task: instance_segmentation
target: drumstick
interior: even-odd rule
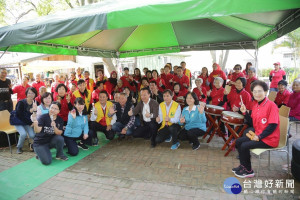
[[[243,104],[242,96],[240,94],[241,103]]]

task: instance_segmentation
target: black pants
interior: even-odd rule
[[[170,138],[171,135],[172,137],[172,144],[176,144],[178,141],[177,136],[179,131],[181,127],[177,124],[173,124],[170,126],[166,126],[160,130],[158,132],[156,138],[156,140],[155,140],[157,144],[164,142],[166,139]]]
[[[237,139],[236,142],[236,147],[238,150],[239,154],[240,164],[244,166],[248,171],[251,171],[252,169],[250,157],[250,149],[263,148],[272,148],[272,147],[266,144],[260,140],[261,141],[251,141],[247,136],[243,136],[243,137]],[[253,128],[249,128],[243,133],[247,133],[250,130],[254,131],[254,129]]]
[[[91,145],[91,138],[90,134],[87,140],[83,140],[83,133],[80,137],[76,138],[75,138],[64,136],[64,140],[66,145],[68,149],[68,152],[66,152],[72,156],[74,156],[78,155],[79,150],[77,144],[77,140],[82,140],[79,142],[82,142],[84,144]]]
[[[133,133],[133,137],[140,138],[144,138],[146,139],[151,138],[151,144],[153,145],[157,144],[155,142],[157,134],[158,126],[158,125],[155,121],[145,122],[144,120],[143,124],[145,124],[136,128]]]
[[[89,136],[90,134],[92,138],[97,138],[97,131],[100,131],[104,133],[107,139],[112,140],[114,139],[115,133],[111,130],[108,131],[106,130],[107,126],[103,126],[98,123],[94,121],[90,121],[92,122],[89,122]]]
[[[184,129],[180,130],[179,134],[178,135],[178,139],[181,140],[188,140],[188,141],[193,143],[193,146],[199,145],[200,144],[198,138],[200,136],[201,136],[205,135],[205,131],[202,130],[198,128],[194,128],[189,130]]]

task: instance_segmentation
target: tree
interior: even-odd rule
[[[285,34],[284,40],[279,43],[275,43],[273,47],[273,50],[276,49],[283,47],[286,47],[292,50],[293,55],[294,67],[295,68],[293,71],[292,77],[294,77],[297,72],[297,64],[296,62],[300,55],[300,28],[297,29],[291,32],[286,35]]]
[[[224,72],[226,65],[229,54],[229,50],[221,50],[219,56],[219,61],[218,63],[221,67]],[[215,50],[211,50],[210,52],[212,57],[213,63],[217,63],[217,51]]]

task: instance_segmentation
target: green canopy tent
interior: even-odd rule
[[[30,52],[50,54],[76,55],[110,57],[127,57],[197,50],[242,49],[256,49],[278,38],[300,26],[300,0],[190,0],[130,0],[126,1],[120,0],[108,2],[102,2],[73,9],[6,27],[0,28],[0,51],[25,52]]]

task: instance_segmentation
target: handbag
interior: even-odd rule
[[[14,110],[10,113],[11,115],[10,116],[10,120],[9,120],[11,125],[27,125],[17,117],[17,113],[16,110]]]

